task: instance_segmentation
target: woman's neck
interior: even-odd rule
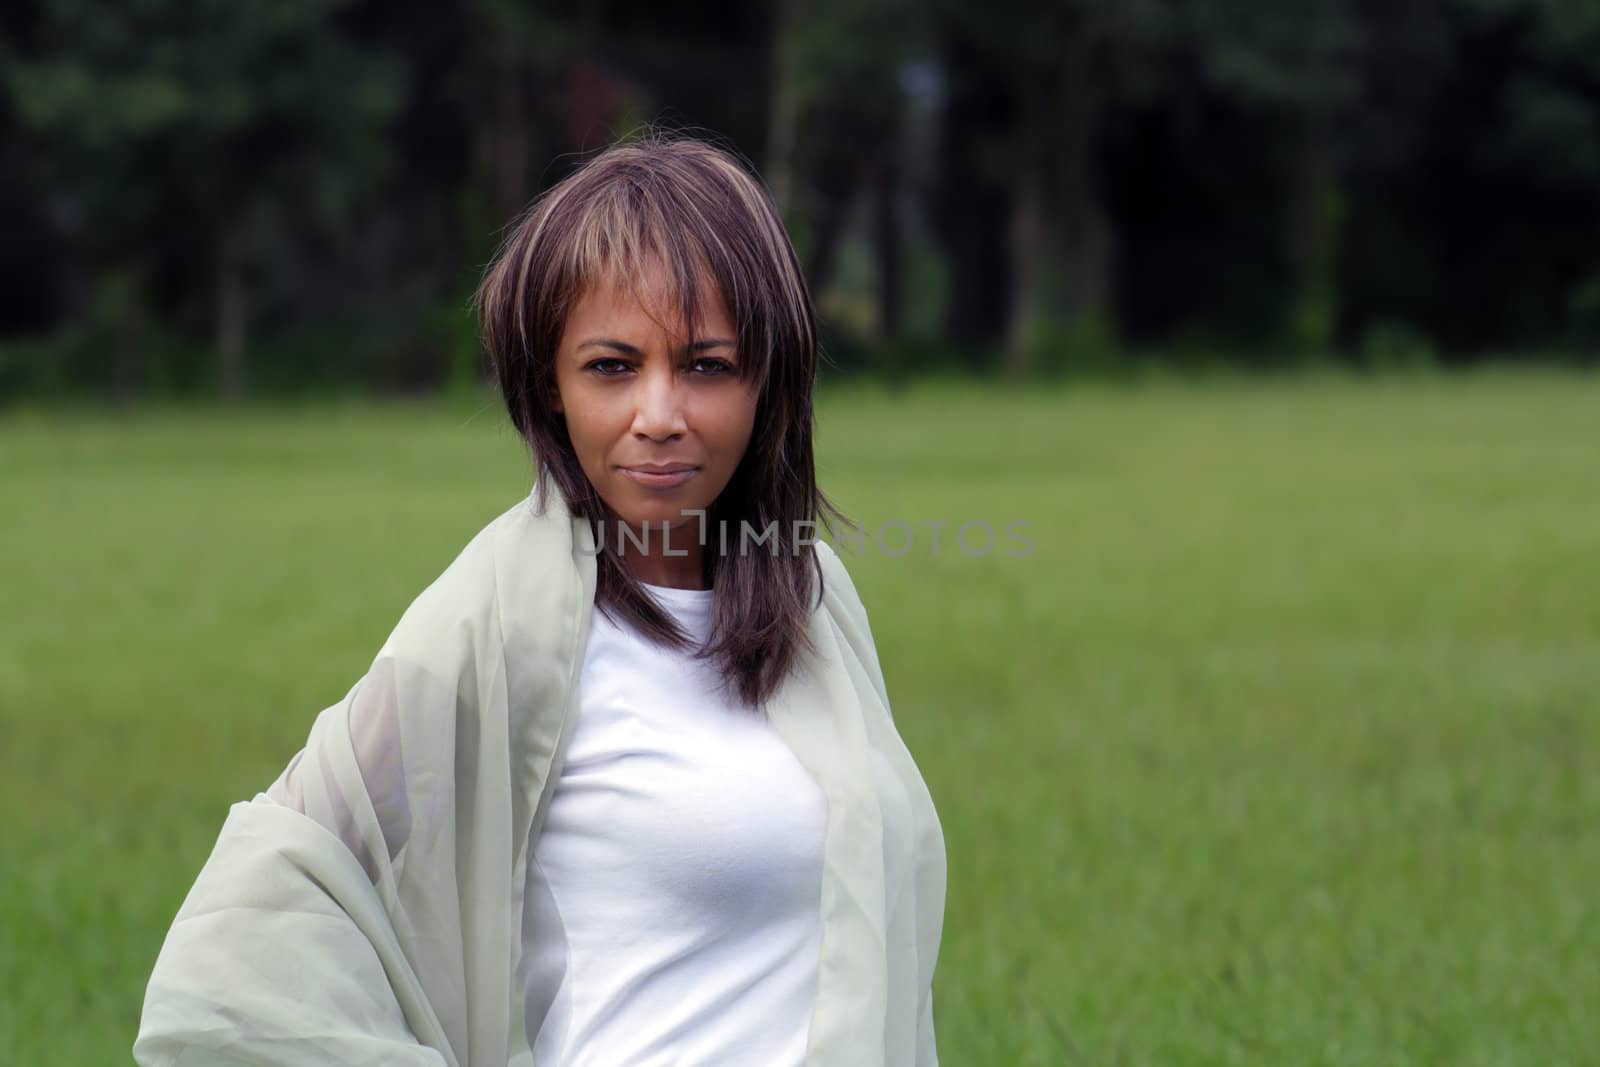
[[[704,546],[698,542],[696,523],[692,520],[668,528],[652,523],[641,529],[628,527],[613,516],[608,516],[602,535],[602,543],[616,553],[625,568],[638,580],[646,584],[670,588],[701,590],[708,588],[704,579]]]

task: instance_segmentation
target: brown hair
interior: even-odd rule
[[[707,530],[725,523],[735,539],[745,521],[759,532],[776,524],[776,550],[719,554],[716,535],[708,537],[704,576],[713,590],[713,628],[707,646],[697,649],[676,623],[647,595],[604,537],[598,558],[596,605],[609,616],[626,618],[651,640],[715,661],[725,685],[752,706],[772,695],[809,642],[806,632],[813,588],[820,602],[822,573],[813,545],[795,543],[795,521],[845,520],[817,487],[813,455],[813,388],[818,356],[814,310],[797,258],[768,192],[730,153],[701,140],[647,133],[642,139],[609,147],[534,201],[497,252],[476,294],[480,325],[512,421],[534,454],[540,503],[553,482],[572,510],[598,528],[606,513],[578,463],[562,415],[555,411],[555,358],[568,312],[591,286],[609,280],[627,285],[646,261],[663,265],[691,336],[697,332],[703,278],[717,286],[737,327],[738,374],[757,385],[759,395],[752,438],[728,485],[707,511]]]

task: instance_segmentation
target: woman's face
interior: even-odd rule
[[[557,408],[563,415],[579,463],[613,517],[636,529],[648,522],[653,543],[664,526],[678,527],[700,519],[682,514],[685,509],[708,509],[730,480],[751,439],[757,400],[755,385],[737,378],[736,326],[714,284],[702,292],[700,335],[689,338],[662,270],[657,266],[636,279],[634,293],[604,283],[591,287],[568,313],[556,358]]]

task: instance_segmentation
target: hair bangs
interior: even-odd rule
[[[761,223],[772,209],[752,177],[723,157],[689,152],[666,158],[629,158],[635,145],[616,148],[604,181],[597,181],[571,205],[572,217],[561,242],[565,249],[555,287],[562,316],[594,285],[612,286],[635,297],[646,310],[671,309],[678,314],[691,340],[698,334],[710,288],[722,299],[739,332],[739,375],[764,388],[776,351],[815,347],[809,300],[796,263],[784,263],[789,241],[778,229],[782,246],[773,243],[774,229]],[[638,291],[637,282],[659,264],[670,291],[647,294]]]

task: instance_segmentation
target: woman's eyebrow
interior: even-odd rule
[[[591,346],[609,348],[625,354],[637,357],[643,354],[639,348],[626,342],[609,338],[598,337],[584,340],[576,348],[580,350]],[[679,352],[698,352],[720,347],[736,347],[735,341],[719,338],[696,341],[680,348]]]

